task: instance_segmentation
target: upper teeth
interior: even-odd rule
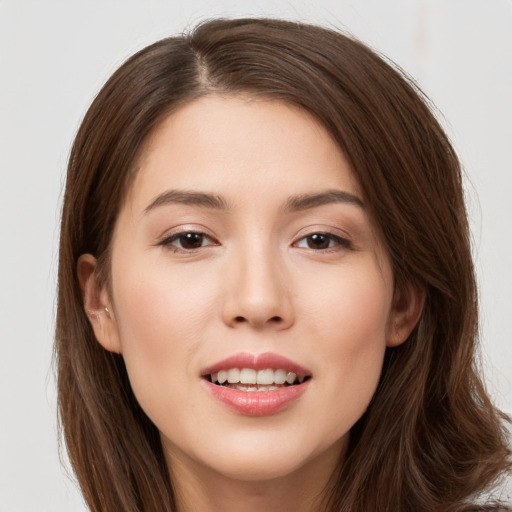
[[[227,382],[231,384],[239,383],[246,384],[259,384],[263,385],[280,384],[288,383],[289,384],[293,384],[297,378],[297,375],[293,372],[288,372],[282,369],[273,370],[273,369],[256,370],[248,368],[244,368],[240,369],[236,368],[226,370],[222,370],[217,373],[212,373],[211,378],[212,382],[217,382],[220,384]],[[303,382],[304,378],[300,377],[298,382]]]

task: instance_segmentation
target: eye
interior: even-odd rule
[[[350,248],[351,246],[349,240],[330,233],[313,233],[300,239],[295,245],[301,248],[307,248],[317,250],[325,250],[340,247]]]
[[[199,232],[194,232],[182,232],[176,233],[162,240],[159,245],[161,245],[177,251],[179,250],[184,251],[193,251],[206,246],[217,245],[219,244],[206,234]]]

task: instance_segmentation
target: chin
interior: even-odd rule
[[[303,435],[294,435],[289,431],[279,433],[279,429],[260,432],[231,433],[226,432],[222,439],[215,443],[207,443],[201,447],[196,445],[193,453],[180,453],[194,460],[195,464],[207,472],[211,476],[215,475],[232,480],[250,482],[276,480],[299,474],[303,471],[308,472],[314,471],[315,467],[324,469],[329,467],[333,470],[346,446],[348,435],[329,440],[327,436],[322,439],[308,439]],[[174,454],[170,454],[172,459]]]
[[[221,460],[217,459],[215,465],[209,467],[216,473],[232,480],[251,482],[275,480],[287,477],[298,472],[310,462],[307,458],[301,457],[296,454],[290,454],[277,451],[277,450],[272,453],[262,453],[261,449],[259,453],[255,453],[243,455],[237,454]]]

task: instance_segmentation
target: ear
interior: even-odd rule
[[[404,285],[395,287],[391,312],[387,328],[386,339],[386,345],[389,347],[395,347],[405,342],[418,322],[424,307],[425,297],[424,291],[417,288],[410,283]]]
[[[118,353],[122,352],[118,330],[114,315],[113,308],[105,285],[100,282],[97,271],[97,261],[95,257],[90,254],[84,254],[79,257],[77,265],[77,273],[83,300],[85,312],[88,317],[93,329],[96,338],[101,345],[108,351]]]

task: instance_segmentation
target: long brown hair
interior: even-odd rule
[[[109,247],[116,218],[134,172],[134,160],[152,129],[179,106],[206,94],[248,94],[293,103],[318,118],[343,150],[362,187],[365,203],[388,248],[397,287],[409,282],[425,291],[426,301],[421,320],[405,344],[387,351],[380,385],[367,412],[352,429],[349,450],[325,493],[329,511],[343,512],[422,512],[467,510],[469,497],[490,488],[510,466],[502,415],[491,404],[477,371],[475,356],[477,340],[477,296],[459,160],[421,92],[402,72],[359,42],[337,32],[305,24],[266,19],[240,19],[207,21],[186,35],[164,39],[135,54],[113,74],[93,102],[77,134],[70,157],[61,225],[56,343],[60,419],[69,455],[85,498],[92,511],[175,511],[174,497],[157,430],[138,405],[130,386],[122,356],[105,351],[96,340],[84,310],[76,272],[77,260],[82,253],[94,253],[108,280]]]

